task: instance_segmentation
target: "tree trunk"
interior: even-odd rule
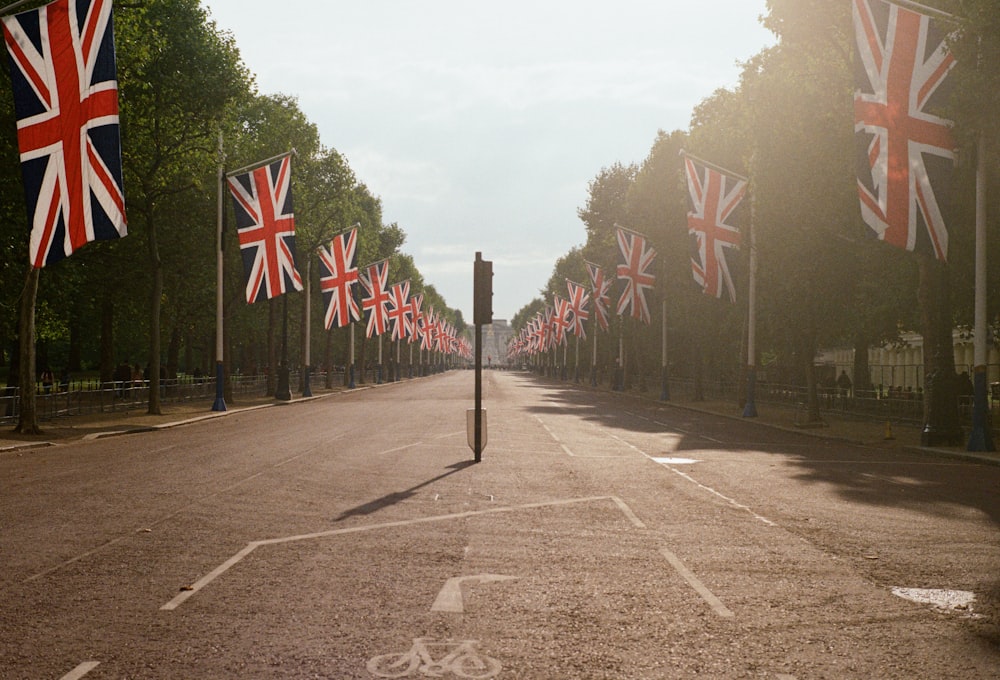
[[[957,380],[955,375],[948,265],[938,261],[930,255],[920,255],[918,260],[920,279],[918,294],[921,307],[921,315],[924,350],[924,429],[921,437],[923,446],[951,445],[956,446],[964,444],[960,424],[957,399]]]
[[[855,334],[853,365],[851,378],[855,396],[872,396],[873,388],[870,377],[869,353],[870,339],[866,337],[861,333]]]
[[[806,388],[806,421],[800,425],[806,427],[821,427],[825,425],[820,413],[818,393],[818,385],[816,377],[815,364],[816,347],[815,334],[811,332],[805,332],[800,340],[800,355],[801,367],[804,373]]]
[[[323,364],[326,370],[325,385],[325,389],[331,389],[333,385],[332,380],[333,371],[332,362],[332,332],[328,329],[324,334],[324,353]]]
[[[24,291],[21,301],[19,330],[20,378],[19,382],[20,394],[20,405],[18,422],[14,431],[23,434],[40,434],[36,407],[35,380],[35,308],[40,270],[29,265]]]
[[[268,395],[275,395],[277,388],[278,352],[277,344],[275,341],[276,330],[278,326],[278,312],[277,299],[267,300],[268,310],[267,351],[268,367],[266,385]]]
[[[182,337],[181,331],[179,326],[175,324],[171,332],[170,340],[168,344],[166,368],[167,377],[171,379],[176,379],[178,371],[180,355],[180,349]]]
[[[100,362],[99,369],[101,383],[111,382],[114,378],[115,366],[116,368],[114,343],[113,339],[114,333],[114,305],[109,296],[103,296],[101,306]]]
[[[365,332],[361,333],[360,349],[358,353],[358,374],[356,382],[359,384],[367,384],[366,374],[367,348],[367,336]]]
[[[150,321],[150,349],[148,365],[149,392],[148,397],[148,415],[158,415],[162,414],[160,392],[160,319],[163,282],[162,263],[159,257],[155,221],[152,215],[152,209],[150,206],[147,210],[148,245],[153,277],[153,284],[151,294]]]

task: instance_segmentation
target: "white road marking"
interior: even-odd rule
[[[706,491],[724,500],[734,507],[745,511],[758,520],[769,526],[776,527],[776,523],[756,513],[752,509],[717,491],[699,482],[687,474],[669,465],[663,466]]]
[[[758,520],[769,526],[777,526],[774,522],[756,513],[750,508],[699,482],[689,475],[668,464],[662,466],[694,484],[700,488],[722,499],[734,507],[745,511]],[[651,460],[658,462],[656,458],[648,454],[630,443],[611,433],[605,433],[610,437],[633,449]]]
[[[974,593],[969,591],[938,589],[929,589],[894,587],[890,590],[894,595],[913,602],[931,605],[938,609],[954,611],[971,612],[972,605],[976,598]]]
[[[543,422],[539,416],[534,416],[550,436],[561,448],[569,456],[577,458],[621,458],[617,455],[592,454],[577,454],[572,450]]]
[[[726,607],[683,563],[680,559],[666,548],[661,548],[661,552],[675,569],[710,606],[715,613],[724,618],[730,618],[734,617],[733,612]]]
[[[695,459],[664,457],[654,457],[651,459],[662,465],[689,465],[701,462]]]
[[[706,440],[718,444],[725,444],[724,441],[710,437],[700,433],[689,431],[672,424],[665,423],[643,415],[634,412],[624,411],[627,415],[667,428],[672,431]]]
[[[84,676],[99,665],[99,662],[91,661],[80,664],[70,672],[63,676],[60,680],[77,680]]]
[[[483,574],[474,576],[456,577],[448,579],[436,598],[430,611],[454,613],[464,613],[464,603],[461,589],[462,583],[478,584],[512,580],[516,580],[519,577],[488,574]]]
[[[376,524],[358,526],[313,533],[250,542],[242,549],[220,565],[191,585],[184,588],[180,593],[167,603],[161,606],[160,610],[173,610],[242,560],[259,547],[330,537],[419,524],[469,518],[484,515],[603,501],[612,501],[635,526],[645,528],[641,522],[621,499],[614,496],[596,496],[485,509]]]

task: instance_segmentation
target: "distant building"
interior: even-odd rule
[[[482,358],[484,366],[497,365],[507,365],[507,345],[513,335],[513,331],[508,321],[503,319],[494,319],[492,324],[482,326],[482,333],[483,351]]]
[[[869,377],[872,385],[917,390],[924,387],[924,364],[922,335],[915,333],[904,333],[898,346],[892,345],[869,349]],[[833,367],[833,376],[845,371],[857,385],[858,381],[853,375],[854,350],[846,348],[824,349],[817,355],[816,366]],[[953,343],[955,368],[957,375],[967,371],[971,377],[974,367],[974,344],[970,332],[955,330],[953,334]],[[1000,382],[1000,352],[995,344],[989,346],[987,378],[989,383]]]

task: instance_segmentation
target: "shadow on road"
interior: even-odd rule
[[[335,518],[333,522],[339,522],[352,517],[369,515],[384,508],[397,504],[414,496],[417,491],[438,481],[476,464],[475,460],[466,460],[447,466],[448,471],[405,490],[391,493],[354,508],[345,511]]]

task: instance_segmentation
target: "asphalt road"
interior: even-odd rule
[[[156,431],[0,454],[0,678],[731,678],[997,678],[1000,672],[1000,467],[813,438],[750,423],[540,380],[524,374],[486,372],[488,444],[478,465],[466,443],[465,412],[472,404],[472,372],[456,372]],[[932,594],[945,607],[913,601]]]

